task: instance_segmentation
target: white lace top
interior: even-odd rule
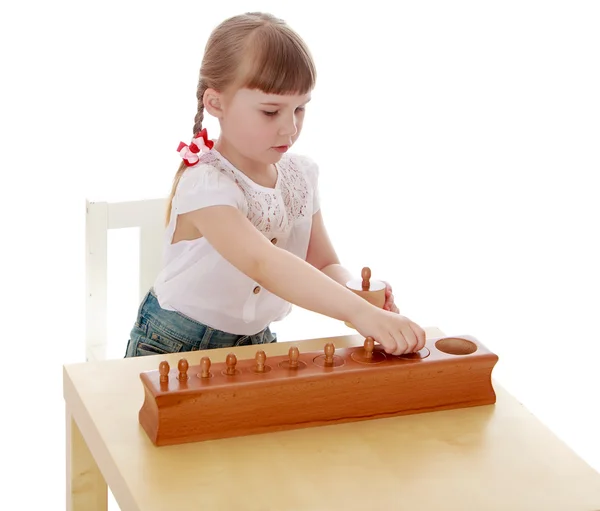
[[[186,169],[182,176],[173,199],[171,217],[165,233],[164,267],[155,281],[154,288],[161,307],[179,312],[210,327],[233,334],[250,335],[260,332],[272,322],[284,318],[291,309],[290,304],[260,286],[228,262],[203,238],[171,243],[176,224],[177,215],[212,205],[229,205],[239,208],[256,227],[273,243],[304,259],[306,258],[312,223],[312,216],[320,207],[318,193],[318,169],[315,163],[307,157],[286,153],[277,164],[277,181],[274,188],[263,187],[250,179],[214,149],[201,154],[198,164]]]

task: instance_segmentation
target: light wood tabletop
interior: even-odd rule
[[[63,368],[67,432],[67,510],[103,511],[107,510],[107,483],[122,511],[164,511],[172,509],[189,509],[263,511],[401,510],[520,511],[600,511],[600,475],[574,453],[521,404],[494,381],[497,403],[490,405],[184,444],[156,448],[137,421],[144,395],[139,372],[156,369],[163,358],[175,367],[182,354],[71,364]],[[364,339],[357,335],[305,341],[305,349],[319,351],[328,340],[340,348],[361,345]],[[286,354],[291,343],[260,345],[268,356]],[[254,358],[257,346],[235,347],[237,359]],[[210,359],[220,363],[232,349],[210,350]],[[197,351],[184,354],[190,364],[197,364],[207,352]],[[437,328],[427,328],[428,340],[445,336]]]

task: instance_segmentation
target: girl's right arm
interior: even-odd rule
[[[250,221],[237,209],[231,206],[211,206],[185,213],[186,220],[192,223],[221,256],[250,278],[266,289],[285,300],[300,307],[343,321],[351,322],[360,334],[372,337],[383,346],[386,352],[396,355],[419,350],[425,345],[425,333],[420,327],[403,316],[377,308],[300,258],[274,245],[252,225]]]

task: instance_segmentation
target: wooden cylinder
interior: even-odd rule
[[[371,270],[367,267],[363,267],[361,274],[361,279],[352,280],[346,283],[346,287],[370,303],[379,308],[383,308],[385,304],[385,283],[377,280],[371,280]],[[348,327],[353,328],[355,327],[348,322],[344,322]]]

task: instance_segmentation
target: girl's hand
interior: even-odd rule
[[[426,342],[426,334],[421,327],[409,319],[399,314],[384,310],[365,302],[366,307],[362,307],[356,316],[351,318],[351,322],[359,333],[365,337],[370,336],[383,347],[386,352],[392,355],[399,355],[418,351],[422,349]]]
[[[390,311],[394,313],[399,314],[399,310],[397,306],[396,306],[394,302],[394,298],[391,285],[387,282],[383,281],[386,287],[385,292],[385,298],[386,298],[384,306],[384,310]]]

